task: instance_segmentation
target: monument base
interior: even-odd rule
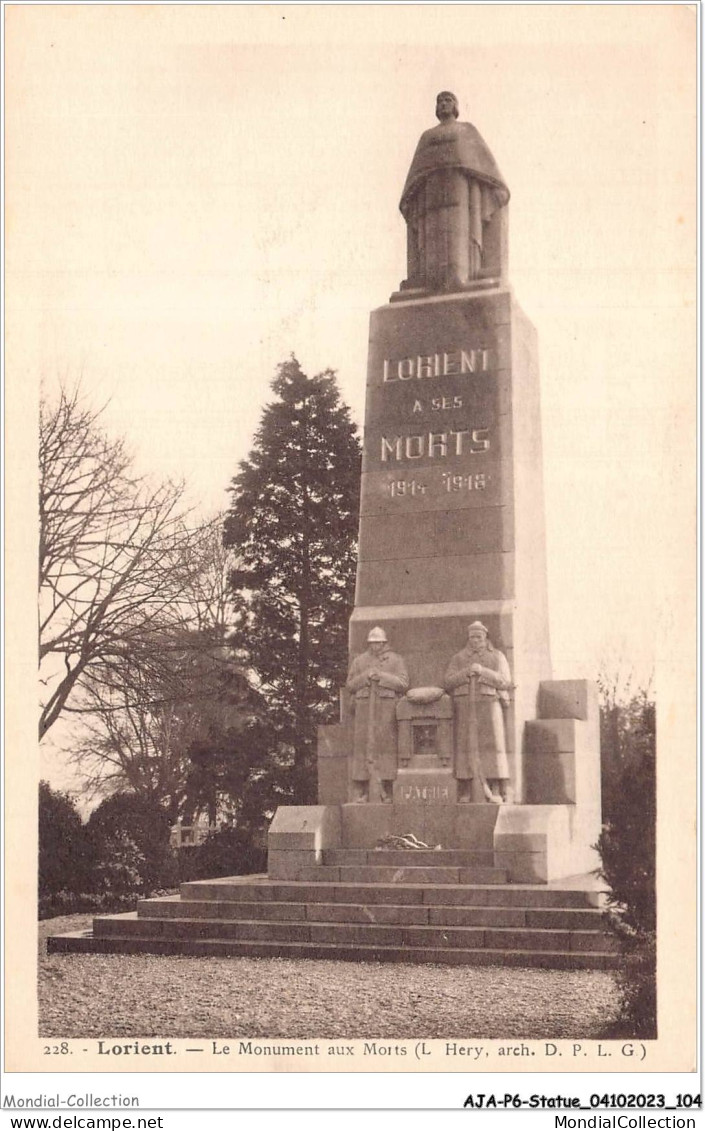
[[[367,850],[371,873],[366,877],[359,873],[356,882],[376,882],[371,859],[380,848],[379,864],[384,863],[381,843],[386,837],[412,835],[440,857],[456,851],[462,854],[464,866],[490,867],[502,875],[491,882],[524,883],[547,883],[593,870],[599,862],[593,849],[583,841],[573,805],[507,805],[418,802],[406,803],[392,802],[278,808],[270,831],[268,869],[270,879],[310,881],[318,877],[324,881],[333,852],[339,867],[346,851]],[[417,859],[416,849],[397,853],[412,867]]]
[[[526,803],[497,805],[480,801],[479,781],[473,781],[473,803],[460,803],[452,768],[425,754],[409,755],[414,746],[413,727],[418,723],[425,726],[437,716],[439,755],[446,761],[453,747],[448,695],[430,706],[419,707],[399,701],[400,750],[404,760],[393,786],[393,804],[351,804],[347,770],[352,738],[349,722],[319,729],[319,811],[340,813],[329,827],[339,829],[339,835],[320,837],[320,848],[373,849],[384,836],[411,834],[432,848],[480,851],[491,854],[494,866],[505,871],[510,883],[545,882],[592,871],[600,865],[595,846],[601,831],[599,716],[596,685],[584,680],[541,681],[537,695],[538,718],[525,722],[522,746],[525,766]],[[277,837],[279,810],[271,829],[275,836],[269,847],[279,852],[284,845]],[[301,844],[291,840],[291,849],[301,850]],[[289,857],[289,873],[295,865],[294,857]],[[295,812],[313,813],[313,808]]]

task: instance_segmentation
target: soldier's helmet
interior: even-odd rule
[[[468,626],[468,634],[476,632],[483,633],[486,637],[488,634],[488,629],[481,621],[476,621]]]
[[[378,626],[371,629],[368,635],[367,640],[368,643],[377,642],[387,642],[387,637],[385,631],[380,627]]]

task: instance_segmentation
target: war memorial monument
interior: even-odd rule
[[[553,679],[549,650],[539,381],[536,332],[514,299],[507,276],[509,190],[487,145],[472,125],[459,121],[456,96],[443,91],[436,100],[437,124],[421,134],[399,204],[407,229],[407,273],[391,301],[371,314],[355,604],[350,623],[350,665],[338,724],[319,728],[318,805],[279,807],[268,837],[268,874],[186,883],[177,898],[143,900],[136,913],[95,919],[93,933],[51,939],[52,950],[318,957],[376,960],[603,968],[615,963],[614,943],[603,931],[593,871],[601,824],[599,725],[596,687],[585,680]]]

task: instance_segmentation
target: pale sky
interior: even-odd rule
[[[594,677],[602,656],[643,673],[667,659],[662,640],[678,630],[679,594],[692,609],[694,516],[695,12],[684,6],[455,6],[387,7],[89,6],[7,8],[7,375],[10,413],[16,404],[30,423],[24,457],[34,444],[34,394],[38,381],[78,380],[96,404],[109,402],[104,422],[132,444],[142,470],[186,479],[191,496],[206,513],[227,505],[227,484],[250,447],[277,363],[294,352],[307,372],[337,369],[343,396],[362,425],[369,311],[387,302],[405,274],[405,228],[397,204],[418,136],[432,124],[436,91],[450,88],[491,149],[510,189],[510,281],[519,302],[539,331],[552,647],[556,678]]]

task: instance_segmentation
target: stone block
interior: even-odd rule
[[[569,851],[566,857],[564,875],[573,875],[593,870],[598,863],[593,847],[601,828],[601,779],[599,733],[599,716],[594,686],[586,681],[551,681],[546,685],[552,696],[549,704],[543,691],[542,709],[564,710],[565,717],[533,721],[526,724],[526,754],[524,762],[524,797],[529,805],[552,804],[558,806],[568,804],[572,806],[570,825]],[[587,713],[586,719],[577,719],[569,715],[570,711]],[[560,695],[565,687],[567,693],[561,706]]]
[[[271,898],[271,889],[253,883],[244,885],[238,884],[225,884],[221,881],[212,880],[210,881],[192,881],[182,884],[180,888],[180,896],[183,901],[198,900],[216,901],[221,900],[254,900]]]
[[[508,852],[541,852],[545,851],[546,843],[546,836],[545,832],[518,832],[516,833],[503,833],[501,840],[501,846],[503,851]]]
[[[534,928],[541,928],[562,929],[571,931],[578,930],[600,930],[602,926],[602,913],[594,909],[562,908],[532,908],[526,910],[526,926]]]
[[[455,817],[455,844],[464,849],[473,849],[488,850],[494,848],[494,831],[497,820],[499,806],[493,804],[477,803],[457,805]]]
[[[267,923],[248,922],[237,924],[237,939],[257,941],[308,942],[310,937],[310,926],[305,923],[283,923],[279,924]]]
[[[547,883],[549,878],[549,870],[546,852],[518,852],[497,850],[495,854],[496,864],[506,872],[509,882],[522,884],[535,883]]]
[[[429,909],[419,905],[389,905],[369,903],[364,905],[352,904],[328,904],[322,905],[310,904],[307,908],[307,919],[312,922],[341,922],[386,925],[402,925],[427,924],[429,920]]]
[[[526,912],[520,908],[460,907],[429,907],[431,925],[468,926],[521,927],[525,926]]]
[[[297,880],[303,868],[309,868],[317,867],[317,860],[321,855],[315,851],[307,849],[297,849],[282,851],[270,848],[268,855],[268,874],[270,879],[287,880]]]
[[[538,698],[538,715],[540,719],[577,719],[586,721],[592,716],[596,716],[598,712],[597,688],[595,682],[584,680],[551,680],[540,683]]]
[[[277,901],[288,902],[299,901],[304,903],[313,902],[333,902],[339,889],[335,883],[327,883],[314,880],[305,882],[299,881],[295,884],[273,884],[269,890],[272,892],[271,898]],[[320,869],[316,869],[317,875]]]
[[[317,728],[317,751],[319,759],[327,759],[346,758],[350,749],[352,738],[352,728],[349,722],[322,725]]]
[[[426,890],[422,891],[423,902],[433,907],[442,907],[446,906],[459,907],[467,906],[480,907],[502,905],[511,902],[510,889],[482,887],[466,888],[440,886],[433,891]],[[495,891],[499,894],[493,899]]]
[[[201,920],[195,921],[179,919],[164,921],[163,925],[162,938],[167,939],[187,939],[191,940],[202,939],[211,939],[217,937],[217,925],[207,920]],[[233,938],[235,925],[231,923],[230,927]]]
[[[318,873],[323,851],[326,847],[335,847],[341,843],[340,806],[320,806],[282,806],[277,809],[268,834],[268,874],[270,879],[294,880],[306,877],[312,872]],[[322,873],[319,878],[326,879]]]
[[[392,832],[394,806],[389,804],[365,803],[359,804],[352,803],[341,806],[342,844],[345,848],[372,848],[378,840]]]
[[[317,736],[318,803],[325,806],[342,804],[348,801],[349,793],[349,755],[352,748],[352,728],[349,719],[347,722],[318,727]]]
[[[345,804],[349,796],[349,765],[347,757],[319,757],[317,765],[318,781],[317,798],[321,805],[329,806]]]
[[[551,804],[560,805],[577,803],[575,753],[533,753],[527,757],[525,764],[525,790],[527,804]]]
[[[402,946],[402,929],[393,927],[377,926],[372,927],[353,924],[310,924],[311,942],[390,946]]]
[[[485,944],[488,948],[497,949],[526,950],[542,950],[569,951],[570,935],[568,931],[564,931],[490,928],[485,933]]]
[[[369,866],[364,868],[358,867],[340,867],[340,878],[342,882],[360,883],[402,884],[406,883],[429,884],[458,883],[458,868],[425,868],[417,867],[397,868],[380,866],[376,867]]]
[[[239,903],[231,904],[227,903],[216,905],[219,917],[225,920],[238,919],[245,920],[250,919],[279,920],[301,920],[305,918],[305,909],[306,905],[302,902],[296,903],[288,903],[272,901],[261,901],[257,903]]]
[[[424,902],[423,897],[424,889],[420,887],[406,887],[389,885],[365,886],[351,884],[336,889],[333,898],[334,902],[345,903],[378,904],[391,903],[397,905],[420,905]]]
[[[455,818],[458,806],[431,803],[421,807],[423,811],[423,819],[421,840],[434,848],[439,844],[443,850],[453,847],[456,843],[455,830]]]
[[[129,917],[125,916],[95,917],[93,921],[93,933],[95,937],[105,938],[117,936],[131,936],[141,934],[148,937],[158,937],[163,935],[168,928],[168,920],[153,919],[141,920],[131,912]]]
[[[524,805],[505,805],[500,807],[494,834],[495,866],[507,869],[509,882],[518,883],[545,882],[571,874],[571,855],[569,807],[564,805],[528,804]],[[522,846],[522,840],[527,844],[526,850]]]
[[[409,928],[404,930],[404,943],[409,946],[434,946],[480,948],[484,946],[485,934],[484,929],[464,928],[449,928],[445,929],[421,928]]]
[[[439,570],[437,559],[429,558],[405,559],[396,569],[383,561],[361,561],[358,566],[356,603],[370,606],[409,603],[510,598],[514,590],[514,554],[510,552],[494,553],[459,554],[444,560],[443,570]]]
[[[425,843],[429,843],[426,835],[425,822],[427,811],[433,807],[431,803],[407,802],[402,805],[393,803],[392,810],[392,822],[391,831],[396,835],[403,835],[411,833]]]
[[[136,912],[138,917],[153,918],[167,918],[183,914],[183,908],[182,901],[177,897],[164,897],[141,900],[137,905]],[[201,903],[189,902],[189,913],[196,915],[200,913],[207,915],[212,914],[212,904],[205,902]]]
[[[300,867],[295,877],[286,877],[293,878],[305,883],[335,883],[340,881],[340,868],[321,865],[313,866],[304,866]]]
[[[525,748],[527,756],[535,754],[549,754],[575,752],[579,743],[579,738],[576,734],[576,728],[580,728],[580,723],[573,719],[567,718],[558,718],[527,721],[525,731]]]
[[[325,850],[323,854],[323,863],[326,865],[338,866],[343,865],[366,865],[368,862],[368,850],[364,848],[341,848]]]
[[[598,931],[575,931],[570,934],[570,946],[571,950],[579,952],[619,953],[620,949],[619,939],[605,930]]]
[[[440,556],[508,551],[513,548],[513,524],[511,508],[504,506],[486,506],[472,509],[451,509],[420,512],[411,521],[408,515],[386,514],[362,516],[360,525],[361,537],[364,541],[364,560],[385,560],[391,563],[408,558],[436,558]]]
[[[445,850],[411,850],[379,849],[367,853],[367,863],[375,865],[439,867],[471,867],[479,864],[492,866],[493,861],[475,859],[479,854],[455,849]]]
[[[300,850],[307,849],[319,852],[325,848],[339,847],[341,840],[340,807],[318,805],[316,806],[280,806],[276,812],[269,830],[268,839],[268,848],[279,850]]]
[[[495,867],[489,868],[476,867],[472,868],[461,868],[459,871],[458,883],[462,884],[503,884],[507,882],[508,875],[504,866],[495,864]]]

